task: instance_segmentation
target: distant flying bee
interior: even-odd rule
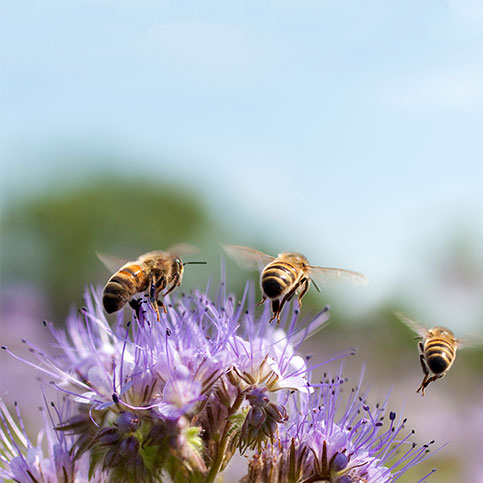
[[[184,269],[184,265],[204,262],[187,262],[183,263],[179,255],[192,253],[197,251],[187,245],[179,245],[167,251],[153,251],[142,255],[135,261],[127,261],[104,255],[98,254],[98,256],[108,269],[115,272],[108,281],[104,288],[103,295],[103,306],[107,313],[112,313],[120,310],[137,292],[147,292],[148,302],[157,314],[157,320],[160,321],[159,306],[167,313],[163,302],[157,299],[159,294],[165,296],[170,293],[181,284]],[[137,302],[139,310],[139,301],[134,301],[134,308]]]
[[[311,280],[319,291],[315,280],[323,282],[332,277],[338,278],[347,277],[356,282],[367,283],[367,278],[363,275],[356,272],[340,269],[324,267],[311,266],[305,256],[294,252],[284,252],[274,257],[254,249],[242,246],[232,245],[222,245],[227,254],[238,262],[241,267],[248,270],[257,269],[261,271],[261,288],[263,296],[258,305],[264,303],[268,297],[271,301],[273,315],[270,322],[276,318],[280,323],[280,315],[285,303],[291,300],[295,294],[298,294],[298,302],[301,307],[301,301],[308,289]]]
[[[417,391],[424,395],[425,388],[432,382],[445,376],[454,362],[456,354],[456,350],[465,347],[480,345],[483,343],[482,338],[477,336],[461,340],[457,340],[452,331],[444,327],[437,326],[430,329],[398,312],[393,312],[397,317],[411,329],[418,334],[421,339],[419,343],[420,361],[424,374],[423,380]]]

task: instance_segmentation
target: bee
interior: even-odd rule
[[[451,330],[441,326],[437,326],[429,329],[417,322],[398,312],[393,312],[397,317],[418,335],[420,340],[418,345],[420,354],[420,362],[423,370],[424,376],[423,380],[417,391],[424,395],[425,388],[432,382],[445,376],[453,364],[455,359],[457,350],[466,347],[481,345],[483,342],[481,337],[475,336],[458,340]]]
[[[182,262],[179,253],[187,254],[193,253],[194,249],[186,245],[179,245],[167,251],[153,251],[143,254],[134,261],[121,260],[107,255],[97,254],[106,267],[115,272],[110,278],[104,287],[102,300],[105,311],[110,314],[119,311],[138,292],[147,292],[148,302],[157,314],[157,320],[160,321],[159,306],[166,314],[166,308],[158,296],[162,293],[163,297],[169,294],[181,284],[185,264],[207,263],[205,262]],[[135,309],[136,301],[133,306]]]
[[[276,319],[280,323],[280,315],[285,303],[291,300],[295,294],[298,294],[298,304],[302,305],[302,299],[308,290],[311,280],[318,291],[320,291],[314,279],[323,282],[332,277],[338,278],[347,277],[353,281],[361,283],[367,283],[367,278],[360,273],[341,269],[311,266],[304,255],[294,252],[284,252],[274,257],[254,249],[242,246],[232,245],[221,245],[226,253],[236,261],[242,268],[250,270],[257,269],[261,271],[260,283],[263,296],[258,305],[262,304],[270,298],[273,315],[270,322]]]

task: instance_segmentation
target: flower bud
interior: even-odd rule
[[[121,434],[135,431],[140,427],[141,423],[140,419],[136,414],[129,412],[122,412],[118,417],[115,423],[119,430]]]
[[[265,422],[267,418],[267,416],[265,410],[260,407],[255,406],[251,408],[247,416],[247,420],[248,424],[254,428],[260,428]]]
[[[135,436],[129,436],[121,441],[119,448],[119,452],[122,456],[124,458],[129,462],[134,461],[138,455],[139,447],[139,442]]]
[[[337,472],[342,470],[347,467],[349,459],[348,458],[345,453],[341,453],[339,452],[334,455],[330,464],[330,469],[333,471]]]
[[[271,440],[275,434],[279,423],[285,421],[288,415],[286,409],[282,406],[277,405],[269,400],[266,389],[254,388],[246,397],[252,406],[248,413],[241,429],[240,438],[240,449],[243,453],[247,448],[255,449],[254,448],[261,445],[267,438]]]

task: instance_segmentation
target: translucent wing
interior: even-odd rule
[[[97,256],[107,269],[112,273],[117,272],[119,268],[130,262],[130,260],[110,255],[100,253],[96,252]]]
[[[180,257],[183,257],[195,254],[200,253],[201,250],[189,244],[183,243],[178,243],[168,248],[166,251],[170,252]]]
[[[248,247],[236,245],[222,245],[221,246],[228,256],[237,262],[240,267],[246,270],[262,270],[269,263],[274,260],[275,257],[266,254],[262,252]]]
[[[472,348],[483,347],[483,335],[481,334],[471,334],[458,339],[458,349],[465,348]]]
[[[413,320],[403,314],[399,312],[393,311],[393,313],[399,320],[405,324],[412,330],[420,336],[424,338],[427,334],[428,330],[424,325],[419,322]]]
[[[366,276],[358,272],[342,269],[325,267],[309,266],[310,273],[310,277],[324,286],[327,282],[343,280],[348,280],[354,283],[364,285],[369,282]]]

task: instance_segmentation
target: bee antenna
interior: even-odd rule
[[[318,286],[314,280],[311,280],[314,286],[319,293],[320,293],[320,290]]]
[[[205,261],[190,261],[186,262],[183,262],[183,267],[184,265],[193,264],[207,264],[207,262]]]

